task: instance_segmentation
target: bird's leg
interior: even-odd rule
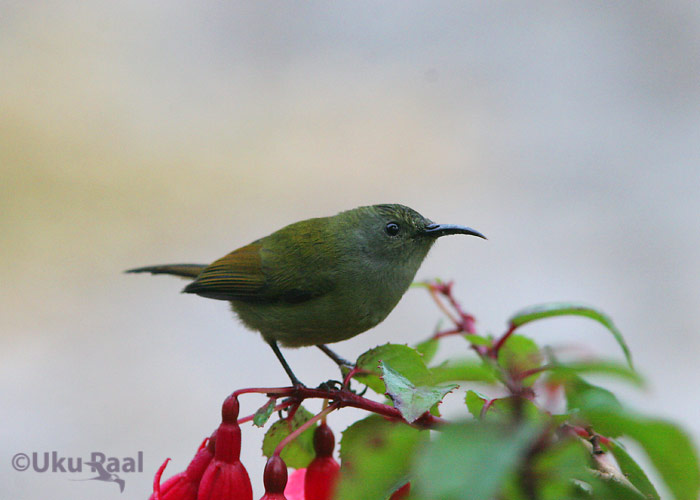
[[[316,346],[336,363],[340,369],[342,380],[350,374],[355,367],[355,364],[341,357],[327,346],[324,344],[317,344]],[[341,382],[331,380],[321,385],[327,388],[334,388],[337,384],[342,390],[345,385]]]
[[[346,366],[352,368],[355,364],[341,357],[328,347],[324,344],[315,345],[336,363],[339,367]]]
[[[275,340],[272,340],[268,342],[270,346],[286,372],[295,388],[302,387],[306,387],[299,380],[295,375],[289,366],[281,352]]]

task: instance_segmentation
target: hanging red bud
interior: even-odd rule
[[[173,476],[164,483],[160,485],[160,478],[169,459],[163,464],[157,473],[154,483],[154,492],[148,500],[196,500],[199,484],[203,474],[213,457],[213,439],[205,439],[200,446],[196,454],[185,471]]]
[[[334,436],[332,431],[324,422],[315,429],[313,442],[316,455],[312,462],[308,466],[306,471],[304,488],[305,494],[305,500],[331,500],[334,492],[339,473],[340,467],[338,463],[333,457],[333,453],[335,442]]]
[[[197,500],[252,500],[253,496],[250,479],[244,466],[240,461],[241,431],[237,421],[239,410],[239,405],[236,397],[230,395],[224,403],[222,409],[222,422],[216,432],[216,440],[214,456],[204,472],[199,486]]]
[[[274,455],[268,459],[264,472],[264,477],[265,495],[259,500],[287,500],[284,493],[287,482],[287,468],[285,463],[280,456]]]

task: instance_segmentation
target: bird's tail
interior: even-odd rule
[[[189,279],[194,279],[208,266],[203,264],[171,264],[169,265],[161,265],[136,268],[125,271],[127,273],[140,273],[163,274],[167,274]]]

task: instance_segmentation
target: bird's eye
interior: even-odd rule
[[[395,236],[399,233],[400,227],[397,223],[393,222],[389,222],[385,227],[385,230],[387,234],[391,236]]]

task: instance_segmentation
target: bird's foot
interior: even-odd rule
[[[336,380],[328,380],[328,381],[321,383],[318,387],[319,390],[328,391],[326,392],[343,390],[343,382]]]
[[[296,379],[292,380],[292,388],[296,391],[304,389],[306,389],[306,385],[302,383],[302,382],[295,378]]]

